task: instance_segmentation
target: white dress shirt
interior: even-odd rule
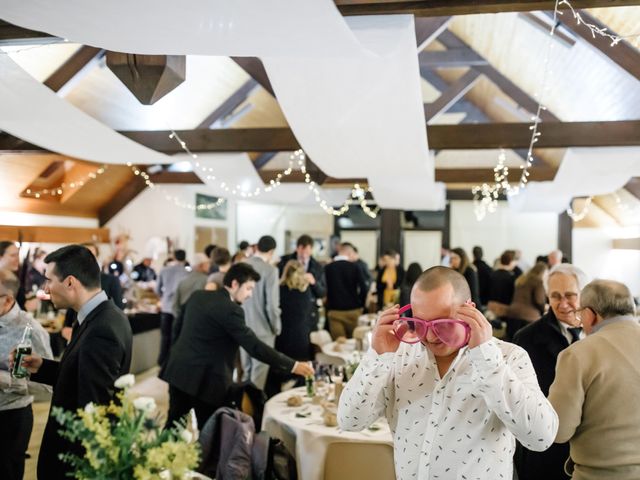
[[[339,425],[343,430],[358,431],[367,427],[384,414],[393,433],[396,476],[398,480],[419,479],[512,479],[512,461],[516,437],[528,450],[543,451],[553,443],[558,427],[557,415],[539,388],[535,372],[526,351],[516,345],[493,339],[473,349],[462,348],[446,374],[441,379],[433,354],[422,344],[401,344],[396,352],[379,355],[371,349],[365,356],[341,396],[338,414]]]

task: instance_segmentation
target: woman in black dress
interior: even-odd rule
[[[313,359],[310,337],[313,325],[311,294],[303,265],[296,260],[290,260],[284,267],[280,283],[280,301],[282,330],[275,342],[275,349],[280,352],[298,361],[308,361]],[[282,382],[301,379],[293,374],[274,371],[270,368],[269,377],[264,391],[269,397],[280,392]]]

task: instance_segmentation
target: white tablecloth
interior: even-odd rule
[[[350,361],[356,348],[356,339],[347,339],[344,343],[340,343],[334,342],[328,343],[322,346],[322,352],[328,355],[334,356],[342,358],[346,362]]]
[[[375,325],[376,322],[379,314],[377,313],[369,313],[361,315],[360,315],[358,319],[358,325],[361,326],[371,326]]]
[[[324,465],[327,448],[330,443],[338,442],[383,443],[392,445],[392,437],[386,419],[380,419],[374,424],[379,430],[366,430],[362,432],[345,432],[336,427],[328,427],[324,425],[322,418],[322,407],[311,404],[311,399],[305,396],[305,388],[301,387],[281,393],[273,397],[266,403],[263,418],[263,430],[267,431],[270,436],[280,438],[285,444],[288,450],[296,457],[299,480],[324,480]],[[296,407],[287,406],[287,399],[294,394],[303,396],[304,402],[302,406]],[[296,417],[296,413],[305,413],[310,411],[310,415],[302,418]]]

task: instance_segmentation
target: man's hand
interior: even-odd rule
[[[491,325],[481,312],[475,308],[474,304],[462,304],[456,311],[453,318],[460,319],[469,325],[471,330],[469,343],[468,346],[470,349],[480,345],[492,339],[493,337],[493,333]]]
[[[373,330],[372,341],[372,347],[379,355],[388,352],[394,352],[398,349],[400,342],[395,335],[393,331],[393,322],[400,318],[399,313],[399,305],[394,305],[381,313]]]
[[[43,359],[39,355],[34,354],[27,356],[23,356],[22,359],[21,365],[28,370],[31,374],[37,373],[43,362]],[[15,348],[10,352],[9,362],[9,366],[10,370],[14,370],[13,369],[15,358],[16,349]]]
[[[312,376],[314,375],[314,370],[310,362],[300,362],[296,361],[292,371],[292,373],[305,377]]]
[[[305,273],[304,277],[309,283],[312,286],[316,284],[316,281],[314,275],[311,273]]]

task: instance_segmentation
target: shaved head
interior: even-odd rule
[[[451,285],[453,291],[454,299],[463,303],[471,298],[471,294],[469,286],[464,276],[456,271],[450,268],[440,266],[436,266],[428,269],[419,276],[414,285],[413,290],[418,289],[422,291],[427,292],[437,289],[445,285]]]

